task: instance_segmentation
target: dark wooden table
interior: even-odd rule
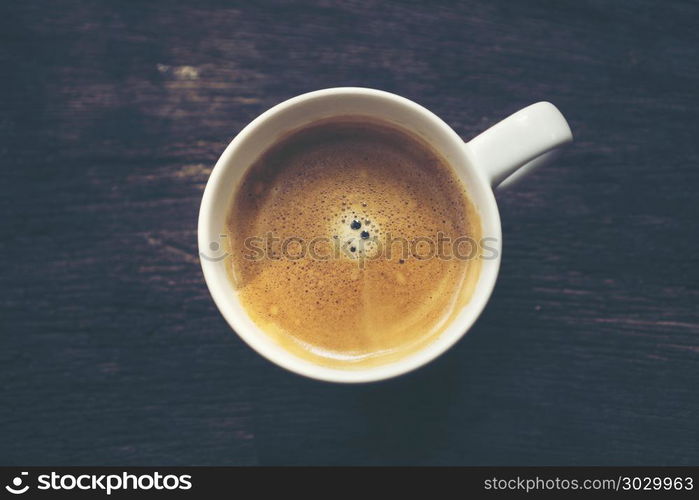
[[[1,300],[0,307],[0,464],[694,464],[699,464],[699,353],[697,193],[699,186],[699,3],[632,1],[297,2],[200,2],[3,2],[0,11]],[[519,108],[541,99],[553,101],[568,118],[577,140],[555,165],[544,166],[518,185],[498,193],[505,239],[501,276],[490,305],[467,337],[437,362],[403,378],[373,385],[339,386],[307,380],[277,368],[247,348],[227,326],[211,300],[201,274],[196,247],[196,222],[202,191],[213,164],[232,137],[255,116],[284,99],[314,89],[349,85],[374,87],[404,95],[432,109],[467,139]]]

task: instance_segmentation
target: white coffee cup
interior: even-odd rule
[[[198,242],[204,276],[215,303],[231,327],[249,346],[274,363],[293,372],[319,380],[346,383],[378,381],[406,373],[433,360],[453,345],[469,330],[485,307],[495,285],[500,264],[501,246],[501,224],[493,189],[521,167],[539,162],[552,150],[572,140],[570,128],[558,109],[548,102],[539,102],[520,110],[466,143],[442,120],[425,108],[405,98],[379,90],[347,87],[321,90],[297,96],[273,107],[255,119],[240,132],[227,147],[214,167],[206,186],[201,205],[198,224]],[[483,261],[478,283],[472,297],[439,337],[420,350],[396,361],[381,365],[346,369],[319,365],[287,351],[253,322],[242,305],[226,273],[221,235],[225,235],[225,220],[235,191],[248,167],[283,135],[292,130],[319,120],[341,115],[363,115],[393,123],[422,137],[446,159],[462,180],[470,198],[479,211],[484,236],[493,239],[489,246],[498,256]]]

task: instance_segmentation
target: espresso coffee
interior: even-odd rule
[[[479,217],[452,167],[423,140],[393,125],[360,117],[342,117],[316,123],[283,136],[249,168],[234,197],[226,223],[230,254],[226,266],[231,280],[252,320],[287,350],[321,365],[349,368],[392,362],[421,348],[438,337],[472,295],[482,266],[478,246],[482,232]]]

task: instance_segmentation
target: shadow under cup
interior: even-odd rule
[[[492,292],[499,268],[501,248],[500,220],[492,190],[485,176],[475,168],[461,138],[439,118],[424,108],[406,99],[389,93],[369,89],[339,88],[313,92],[288,100],[268,110],[243,129],[225,150],[213,170],[206,187],[199,214],[198,239],[203,272],[214,301],[229,324],[247,344],[269,360],[293,372],[316,379],[335,382],[368,382],[394,377],[419,367],[440,355],[460,339],[476,320]],[[226,261],[212,256],[212,250],[221,248],[220,234],[226,234],[226,219],[233,197],[247,170],[258,158],[288,132],[327,119],[345,115],[361,116],[395,125],[423,139],[447,161],[463,184],[480,217],[482,236],[492,239],[490,246],[497,255],[491,259],[484,259],[473,295],[438,337],[420,349],[405,356],[385,363],[359,367],[324,366],[299,356],[286,349],[254,323],[242,305],[226,271]]]

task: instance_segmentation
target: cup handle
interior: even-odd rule
[[[548,102],[538,102],[522,109],[511,115],[477,136],[466,144],[475,166],[485,173],[492,187],[495,188],[516,171],[521,168],[543,163],[555,149],[572,141],[573,137],[567,121],[556,107]]]

